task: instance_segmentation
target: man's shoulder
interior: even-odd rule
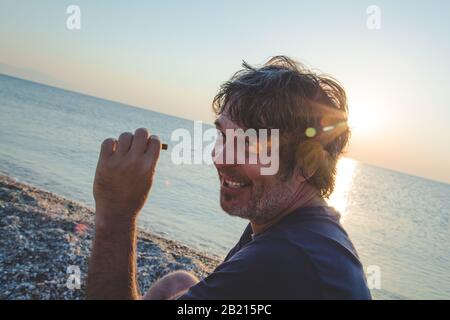
[[[267,267],[269,273],[277,272],[277,275],[287,275],[293,280],[297,279],[301,282],[312,279],[325,295],[330,298],[370,298],[366,284],[364,270],[357,253],[348,235],[340,224],[339,220],[329,219],[325,216],[302,219],[291,219],[283,222],[261,235],[257,237],[238,252],[236,258],[244,259],[251,257],[248,262],[264,263]]]
[[[301,251],[312,259],[316,256],[324,254],[329,255],[343,255],[360,264],[357,252],[347,233],[339,221],[340,216],[338,212],[330,207],[312,207],[292,214],[262,235],[261,240],[273,242],[273,239],[278,239],[279,243],[289,244]]]
[[[321,298],[321,289],[320,282],[313,265],[309,259],[308,255],[300,250],[294,245],[280,238],[262,237],[256,239],[245,245],[229,259],[223,263],[214,271],[213,275],[224,277],[226,282],[231,283],[236,279],[236,294],[240,291],[244,296],[248,297],[266,299],[292,299]]]
[[[268,265],[282,261],[290,261],[285,267],[287,268],[297,262],[303,264],[308,262],[311,268],[318,268],[319,261],[324,261],[323,256],[327,256],[332,260],[339,256],[339,260],[343,260],[347,259],[359,265],[360,263],[357,253],[348,235],[339,222],[339,215],[335,212],[327,208],[315,207],[295,212],[272,227],[262,234],[254,236],[251,241],[241,241],[246,244],[238,247],[229,258],[235,260],[246,260],[259,262],[263,262]],[[244,238],[250,235],[248,226],[243,235]]]
[[[253,262],[257,265],[263,265],[266,267],[270,267],[276,264],[278,268],[290,268],[297,263],[306,263],[309,259],[307,252],[300,246],[286,238],[279,236],[275,236],[267,234],[256,237],[250,242],[245,245],[228,260],[231,261],[240,261],[249,263]],[[284,262],[290,262],[288,263],[282,263]]]

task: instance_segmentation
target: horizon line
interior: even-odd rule
[[[13,75],[0,72],[0,75],[24,81],[30,82],[34,84],[41,85],[77,94],[83,95],[88,97],[105,101],[122,105],[123,106],[152,112],[167,116],[189,121],[200,121],[196,119],[185,118],[181,116],[170,114],[165,113],[158,111],[145,107],[132,105],[128,103],[120,101],[110,100],[112,99],[97,96],[83,92],[56,86],[46,83],[28,79]],[[360,160],[346,156],[344,151],[342,157],[371,166],[385,170],[407,175],[411,177],[427,180],[433,182],[439,183],[450,186],[450,181],[438,180],[428,177],[387,167],[381,166],[380,165]],[[213,126],[212,122],[210,123],[204,122]]]

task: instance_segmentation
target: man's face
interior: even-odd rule
[[[293,177],[286,180],[282,180],[279,173],[272,175],[261,175],[261,168],[268,165],[262,165],[258,158],[257,164],[251,164],[246,161],[245,164],[237,164],[236,158],[238,153],[234,149],[234,163],[228,163],[228,161],[217,161],[217,158],[226,159],[226,153],[231,151],[225,146],[227,141],[224,144],[218,143],[213,151],[214,163],[218,172],[221,185],[220,192],[220,201],[222,209],[230,215],[245,218],[257,223],[264,223],[269,221],[276,217],[281,212],[288,207],[294,194],[298,190],[299,182]],[[216,126],[223,139],[226,140],[226,131],[232,129],[243,129],[231,120],[226,114],[222,113],[216,121]]]

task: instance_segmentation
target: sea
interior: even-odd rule
[[[16,78],[0,74],[0,172],[21,181],[93,207],[92,185],[101,142],[107,137],[117,137],[123,132],[145,127],[169,144],[169,150],[162,151],[150,197],[139,218],[139,223],[142,228],[203,251],[223,257],[238,240],[247,223],[244,219],[231,217],[222,211],[219,204],[219,181],[214,166],[209,164],[174,164],[171,160],[171,135],[174,130],[183,128],[193,133],[194,121]],[[339,161],[336,188],[328,202],[341,212],[343,225],[349,234],[362,260],[374,299],[450,299],[450,185],[374,166],[344,157]],[[211,124],[202,124],[205,131]],[[207,105],[204,112],[210,112]]]

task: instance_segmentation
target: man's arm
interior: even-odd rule
[[[87,290],[87,299],[139,299],[140,295],[138,287],[136,283],[136,227],[131,225],[119,228],[103,229],[96,227],[93,247],[89,263]]]
[[[87,299],[140,299],[141,297],[136,281],[136,223],[137,217],[144,204],[150,191],[155,170],[161,148],[161,144],[158,137],[149,135],[147,129],[137,129],[135,134],[127,133],[122,134],[118,140],[108,139],[103,142],[95,175],[93,192],[96,204],[95,233],[92,252],[89,263],[87,286]]]

